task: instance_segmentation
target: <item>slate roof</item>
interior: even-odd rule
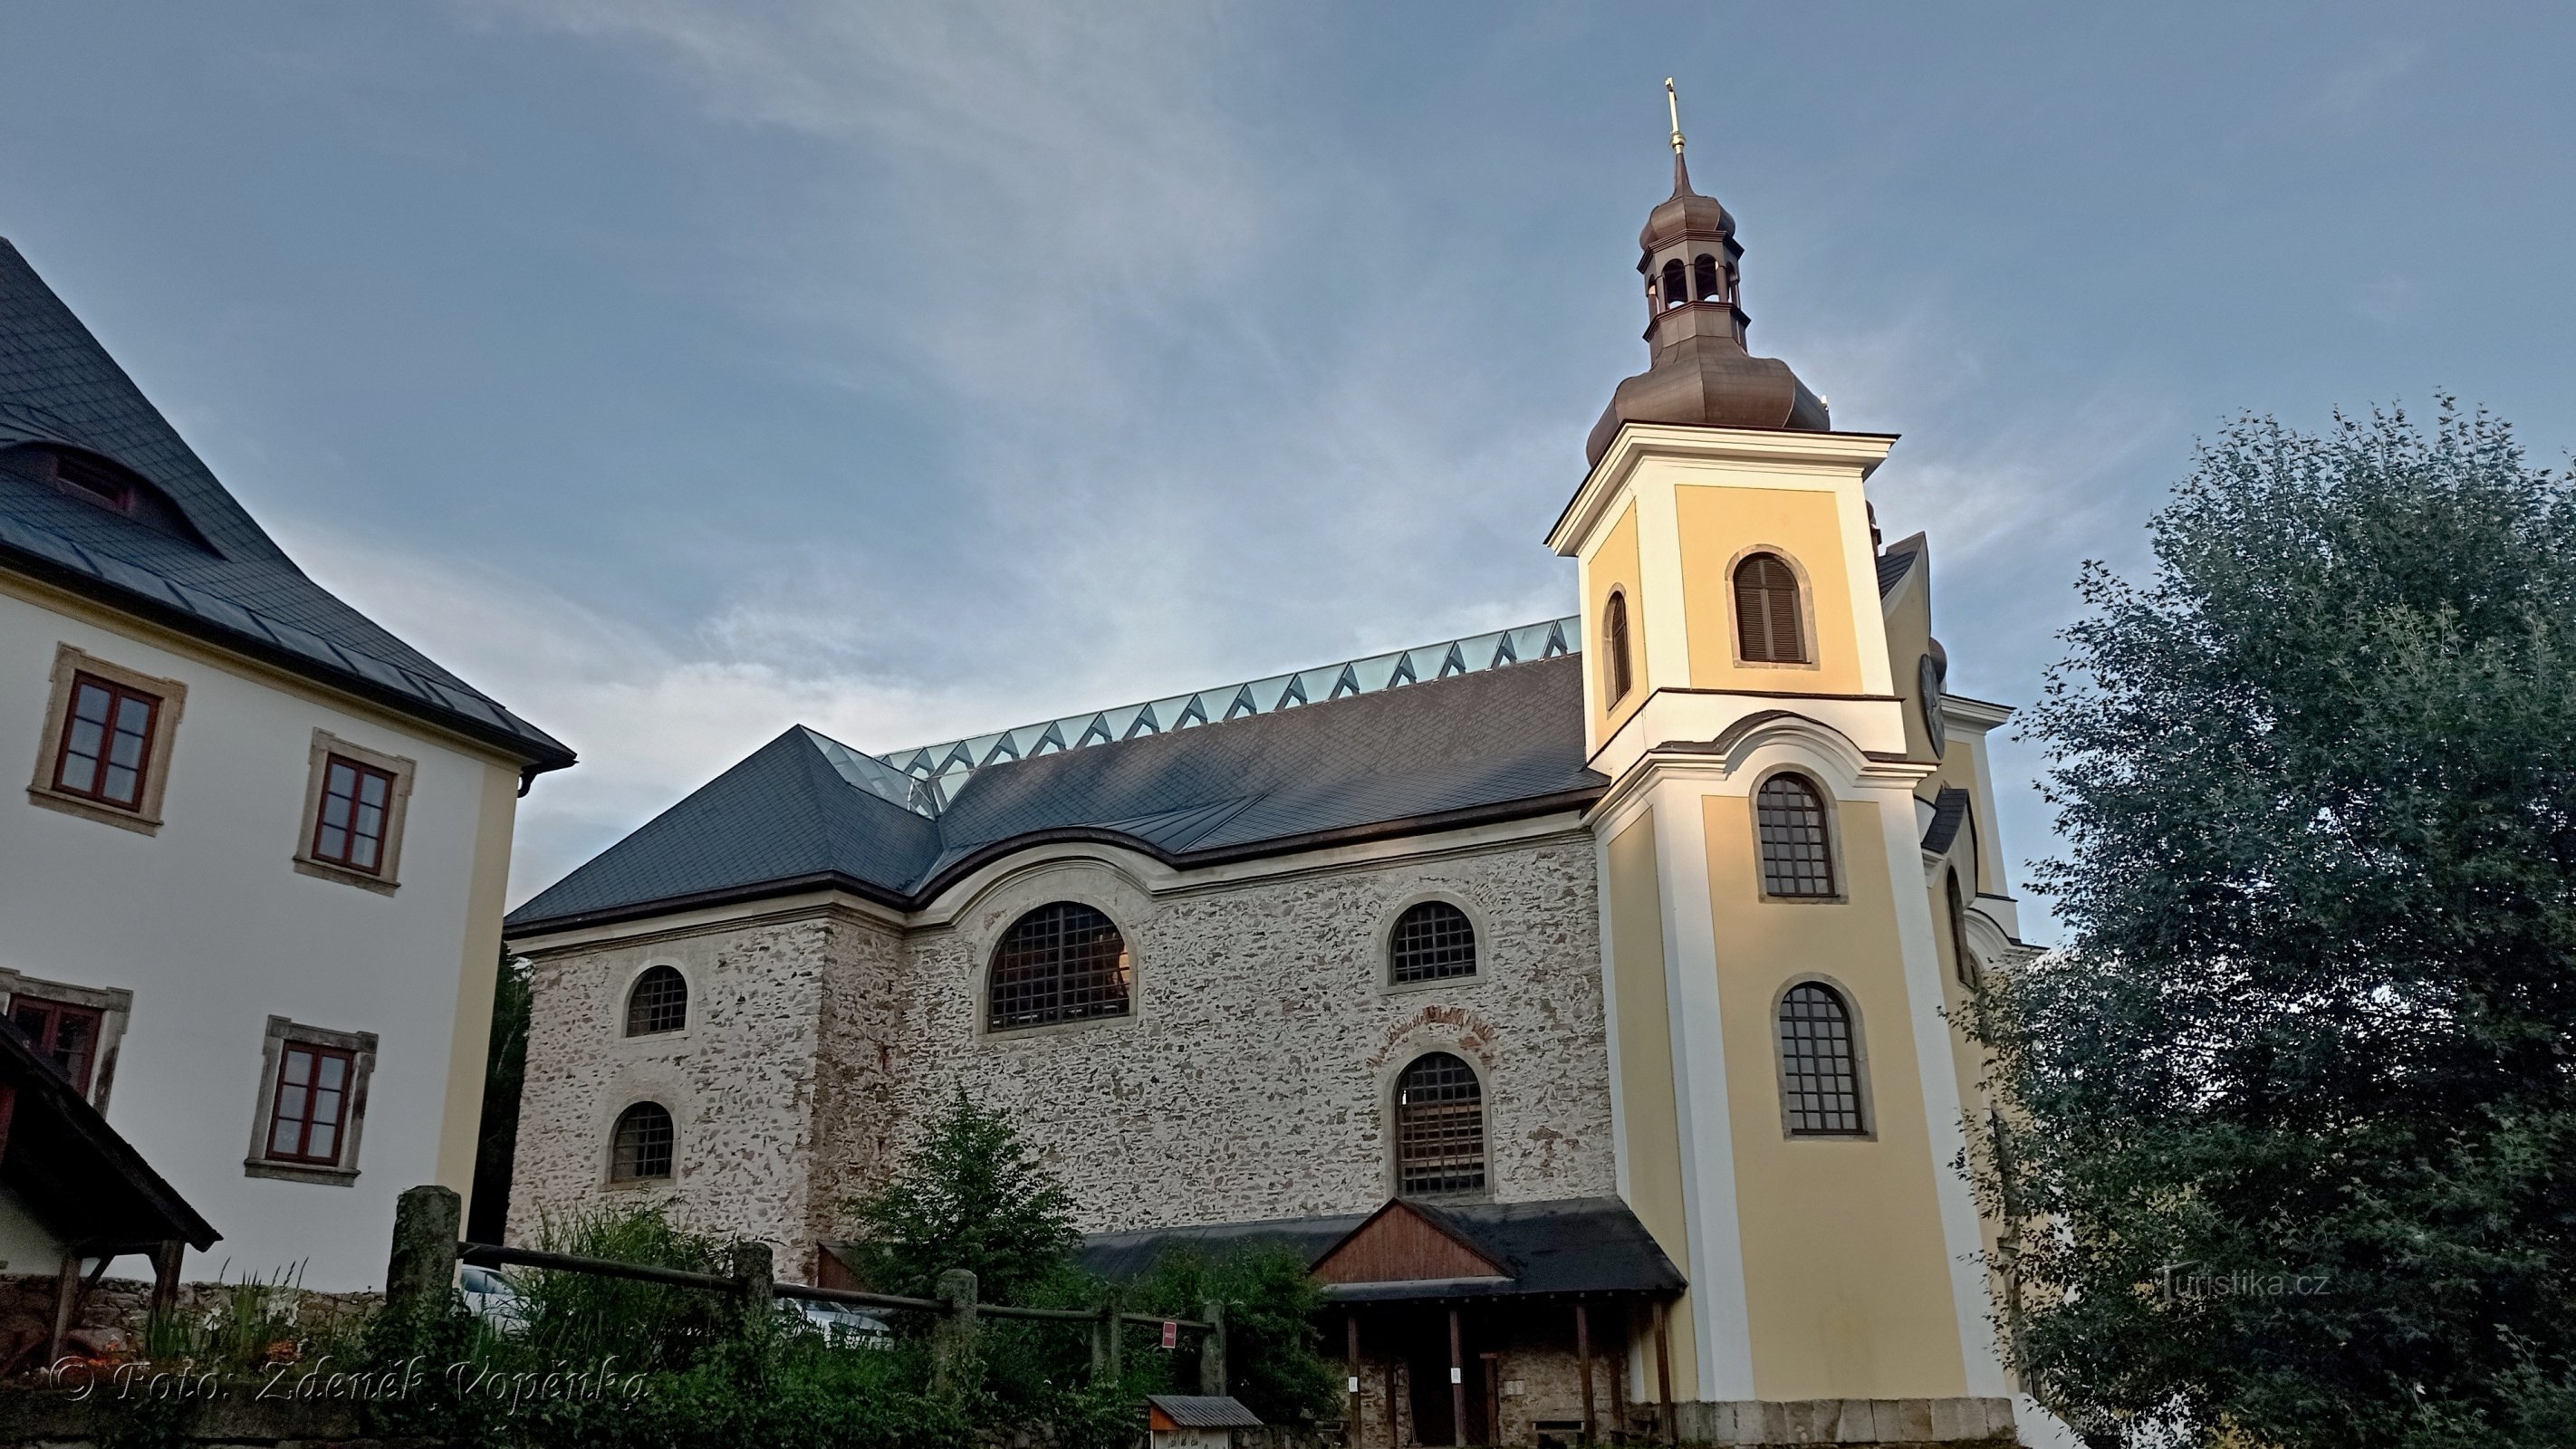
[[[1148,1395],[1148,1403],[1161,1412],[1180,1428],[1262,1427],[1262,1421],[1247,1407],[1231,1396],[1185,1395]]]
[[[1936,855],[1946,853],[1955,841],[1961,828],[1969,820],[1970,798],[1966,790],[1956,787],[1944,787],[1936,796],[1932,818],[1921,841],[1921,848]]]
[[[903,808],[846,777],[837,763],[857,753],[800,726],[789,730],[512,913],[509,926],[517,935],[831,884],[900,907],[912,907],[1001,851],[1057,838],[1119,842],[1175,865],[1206,864],[1298,848],[1582,807],[1607,784],[1584,764],[1581,656],[1565,655],[1182,730],[987,766],[974,772],[935,821]]]
[[[573,764],[572,751],[430,660],[307,578],[219,482],[92,335],[4,238],[0,240],[0,450],[26,443],[54,444],[100,454],[135,472],[164,495],[199,537],[192,539],[69,497],[40,482],[0,467],[0,565],[495,745],[541,771]]]
[[[1621,1198],[1602,1197],[1513,1203],[1406,1204],[1447,1227],[1507,1270],[1508,1279],[1333,1284],[1324,1293],[1332,1301],[1392,1301],[1423,1297],[1522,1296],[1548,1294],[1622,1292],[1669,1295],[1684,1288],[1687,1281]],[[1113,1282],[1145,1275],[1166,1251],[1187,1246],[1215,1258],[1246,1244],[1271,1244],[1299,1255],[1312,1267],[1374,1214],[1338,1215],[1090,1235],[1078,1251],[1083,1268]]]
[[[1878,589],[1883,598],[1893,591],[1911,569],[1920,556],[1912,538],[1891,546],[1876,557],[1876,577]]]
[[[137,1251],[177,1239],[205,1251],[222,1236],[100,1115],[46,1055],[38,1051],[13,1023],[0,1022],[0,1083],[15,1093],[0,1154],[0,1186],[60,1240],[86,1248],[85,1257],[106,1249]]]

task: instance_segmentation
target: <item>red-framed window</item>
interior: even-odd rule
[[[20,995],[13,998],[8,1012],[13,1023],[39,1051],[53,1061],[80,1093],[89,1094],[104,1014],[96,1008]]]
[[[314,828],[312,852],[316,859],[372,874],[382,872],[386,829],[395,782],[393,774],[334,754],[326,759],[322,796]]]
[[[58,791],[126,809],[140,809],[161,700],[156,696],[86,673],[74,677],[53,783]]]
[[[347,1101],[354,1073],[354,1054],[345,1050],[289,1040],[283,1043],[266,1153],[269,1160],[332,1166],[340,1161],[345,1135]]]

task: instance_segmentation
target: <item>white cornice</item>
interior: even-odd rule
[[[1943,693],[1939,704],[1944,722],[1983,732],[2003,724],[2016,712],[2014,707],[1964,696]]]
[[[1573,556],[1640,462],[1656,456],[1711,462],[1743,464],[1776,473],[1814,472],[1823,475],[1868,478],[1897,441],[1897,435],[1837,433],[1625,423],[1546,537],[1547,546],[1560,555]]]

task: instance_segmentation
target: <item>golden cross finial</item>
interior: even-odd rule
[[[1679,124],[1677,96],[1673,79],[1669,77],[1664,82],[1668,100],[1668,108],[1672,121],[1671,144],[1678,157],[1684,151],[1684,137]]]

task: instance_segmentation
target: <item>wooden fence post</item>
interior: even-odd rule
[[[405,1190],[398,1196],[385,1289],[387,1310],[395,1311],[443,1301],[455,1282],[461,1222],[461,1197],[452,1189],[437,1185],[424,1185]]]
[[[973,1358],[977,1330],[976,1303],[978,1288],[976,1275],[970,1270],[952,1269],[944,1271],[937,1280],[937,1296],[942,1304],[941,1316],[932,1333],[932,1388],[935,1393],[959,1393],[966,1387],[961,1381]]]
[[[1121,1378],[1123,1369],[1120,1295],[1114,1287],[1105,1292],[1097,1320],[1092,1327],[1092,1364],[1095,1381],[1115,1382]]]
[[[772,1248],[766,1242],[748,1241],[735,1243],[730,1250],[729,1272],[739,1285],[740,1332],[748,1339],[756,1339],[765,1329],[774,1311],[775,1266]]]
[[[1206,1332],[1200,1355],[1200,1394],[1210,1396],[1223,1396],[1228,1394],[1227,1332],[1222,1301],[1209,1301],[1203,1305],[1203,1317],[1211,1326]]]

